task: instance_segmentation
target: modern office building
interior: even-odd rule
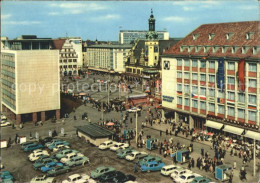
[[[201,25],[179,42],[164,53],[162,60],[162,104],[164,109],[174,111],[176,120],[186,122],[191,128],[202,129],[208,127],[219,130],[223,128],[223,131],[239,135],[243,133],[244,129],[254,131],[258,131],[260,119],[260,33],[259,29],[260,21],[249,21],[247,22],[221,23]]]
[[[115,44],[102,44],[100,45],[92,45],[86,48],[86,52],[87,56],[86,57],[88,69],[91,70],[99,71],[104,72],[109,72],[113,73],[115,72],[120,73],[125,72],[125,61],[124,63],[125,58],[132,47],[132,45],[126,44],[120,45],[122,44],[113,45]]]
[[[44,122],[49,113],[55,114],[58,120],[60,117],[60,88],[59,65],[59,50],[51,50],[45,49],[43,50],[2,50],[1,55],[1,103],[2,111],[13,120],[16,120],[16,124],[19,125],[25,117],[31,117],[32,121],[35,122],[40,120]]]

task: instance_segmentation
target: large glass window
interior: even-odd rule
[[[177,72],[177,78],[182,78],[182,72]]]
[[[200,74],[200,81],[206,81],[206,75],[204,74]]]
[[[200,95],[206,96],[206,88],[200,87]]]
[[[257,99],[256,95],[250,95],[249,93],[248,98],[248,102],[249,104],[253,104],[256,105]]]
[[[184,62],[184,66],[189,67],[190,65],[190,60],[189,59],[185,59]]]
[[[185,72],[184,75],[184,79],[189,79],[190,73],[189,72]]]
[[[182,66],[182,59],[177,59],[177,66]]]
[[[235,100],[235,93],[233,92],[227,92],[227,99],[231,100]]]
[[[238,93],[238,102],[246,103],[245,102],[245,94],[243,93]]]
[[[206,110],[206,102],[202,101],[200,101],[200,109],[205,110]]]
[[[249,87],[256,88],[257,86],[257,80],[255,79],[249,79]]]
[[[215,89],[210,89],[209,87],[209,91],[208,95],[211,97],[215,97]]]
[[[231,116],[235,116],[235,112],[234,107],[228,107],[228,115]]]
[[[187,98],[185,98],[185,106],[189,106],[189,99]]]
[[[226,98],[224,97],[225,95],[224,91],[218,90],[218,97],[221,98]]]
[[[192,86],[192,93],[194,94],[198,94],[198,87],[196,86]]]
[[[182,105],[182,97],[177,97],[177,101],[179,105]]]
[[[196,100],[192,100],[192,107],[194,108],[198,108],[198,101]]]
[[[257,117],[256,112],[254,111],[248,111],[248,119],[252,121],[256,121]]]
[[[218,105],[218,113],[220,114],[224,114],[225,112],[225,107],[222,105]]]
[[[228,62],[228,70],[235,70],[235,63],[233,62]]]
[[[237,109],[238,117],[239,118],[245,119],[245,110],[243,109]]]
[[[235,78],[233,77],[229,77],[227,78],[228,80],[228,84],[236,85],[235,84]]]
[[[209,111],[214,112],[215,112],[215,104],[213,103],[209,103]]]
[[[182,91],[182,84],[177,84],[177,91]]]
[[[196,73],[192,73],[192,80],[198,80],[198,74]]]
[[[196,60],[192,60],[192,67],[198,67],[198,61]]]
[[[189,89],[190,89],[189,85],[184,85],[184,89],[185,93],[190,93]]]
[[[209,68],[214,69],[215,69],[215,61],[209,61]]]
[[[257,67],[256,63],[249,63],[248,66],[250,68],[248,68],[250,72],[257,72]]]
[[[215,83],[215,75],[209,75],[209,82]]]
[[[200,67],[202,68],[206,68],[206,61],[202,60],[200,62]]]

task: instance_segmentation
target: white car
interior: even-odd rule
[[[192,173],[192,171],[187,169],[179,168],[178,168],[174,170],[172,174],[171,172],[171,175],[170,175],[173,180],[174,180],[181,175],[187,173]]]
[[[41,153],[48,154],[48,151],[47,150],[39,149],[35,149],[37,150],[33,150],[32,154]]]
[[[133,151],[135,152],[133,152],[125,157],[126,160],[131,161],[132,161],[137,157],[141,155],[149,155],[145,152]]]
[[[5,115],[1,114],[1,120],[6,120],[7,118]]]
[[[86,183],[90,178],[91,177],[85,174],[80,174],[82,175],[78,174],[72,174],[74,175],[70,175],[67,179],[68,180],[63,180],[62,183]]]
[[[54,183],[55,181],[54,182],[54,177],[48,177],[45,175],[41,176],[38,176],[33,178],[30,182],[31,183]]]
[[[115,151],[117,151],[119,149],[124,149],[130,146],[128,145],[130,144],[122,143],[117,143],[110,147],[110,150]]]
[[[71,154],[67,154],[65,157],[61,158],[60,162],[61,161],[63,163],[65,163],[71,159],[71,158],[79,156],[83,157],[84,155],[80,153],[69,153]]]
[[[1,121],[0,125],[1,127],[10,126],[12,124],[10,122],[6,121]]]
[[[174,181],[177,183],[187,183],[192,182],[195,177],[199,177],[202,175],[191,173],[185,173],[176,178],[175,179]]]
[[[28,157],[30,161],[37,161],[35,160],[39,159],[40,156],[45,155],[49,156],[49,153],[46,151],[43,152],[31,153]]]
[[[162,166],[161,173],[161,174],[167,176],[171,175],[171,173],[173,173],[175,169],[180,169],[181,167],[180,166],[172,165],[167,165],[163,167]]]
[[[60,150],[61,149],[69,149],[70,147],[66,145],[63,144],[59,144],[61,145],[57,145],[54,149],[53,147],[53,152],[56,152]]]
[[[98,148],[101,150],[103,150],[108,149],[116,143],[116,142],[109,140],[110,141],[106,141],[100,144]]]
[[[138,111],[136,112],[141,111],[141,109],[136,107],[134,107],[130,109],[125,110],[128,112],[135,112]]]
[[[95,180],[90,178],[90,180],[89,178],[87,182],[90,183],[97,183]]]

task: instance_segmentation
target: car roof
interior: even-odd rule
[[[163,166],[163,168],[169,168],[176,167],[180,167],[176,165],[165,165],[167,166]]]
[[[152,162],[148,162],[147,164],[158,164],[158,162],[154,161],[150,161]]]
[[[185,173],[181,175],[188,176],[194,175],[195,176],[193,173]]]
[[[80,174],[72,174],[74,175],[70,175],[68,178],[72,179],[80,176]]]

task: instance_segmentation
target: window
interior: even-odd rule
[[[192,67],[198,67],[198,61],[196,60],[192,60]]]
[[[177,103],[180,105],[182,105],[182,97],[177,97]]]
[[[245,110],[243,109],[237,109],[238,117],[239,118],[245,119]]]
[[[214,112],[215,112],[215,104],[213,103],[209,103],[209,111]]]
[[[231,116],[235,116],[235,112],[234,107],[228,107],[228,115]]]
[[[189,67],[190,65],[190,60],[186,59],[184,61],[184,66]]]
[[[164,61],[164,70],[169,70],[170,68],[170,62],[168,61]]]
[[[182,91],[182,84],[177,84],[177,91]]]
[[[225,93],[223,92],[224,91],[218,90],[218,97],[221,98],[225,98],[224,95],[225,97]]]
[[[198,80],[198,74],[196,73],[192,73],[192,80]]]
[[[215,61],[209,61],[209,68],[214,69],[215,69]]]
[[[248,66],[249,71],[252,72],[257,72],[257,67],[256,63],[249,63]]]
[[[238,102],[246,103],[245,102],[245,94],[243,93],[238,93]]]
[[[256,112],[254,111],[248,111],[248,119],[252,121],[256,121]]]
[[[215,75],[209,75],[209,82],[215,83]]]
[[[177,72],[177,78],[182,78],[182,72]]]
[[[177,59],[177,66],[182,66],[182,59]]]
[[[202,68],[206,68],[206,61],[201,60],[200,63],[200,67]]]
[[[200,81],[206,81],[206,75],[204,74],[200,74]]]
[[[190,89],[189,85],[184,85],[184,92],[186,93],[190,93],[189,89]]]
[[[218,113],[220,114],[224,114],[225,110],[225,107],[222,105],[218,105]]]
[[[185,98],[185,106],[189,106],[189,99],[187,98]]]
[[[232,100],[234,101],[235,99],[235,93],[233,92],[227,92],[227,99]]]
[[[235,70],[235,63],[233,62],[228,62],[228,70]]]
[[[249,104],[253,104],[256,105],[257,99],[256,95],[250,95],[249,93],[248,98],[248,102]]]
[[[257,87],[257,83],[256,79],[249,79],[249,87],[256,88]]]
[[[202,101],[200,101],[200,109],[205,110],[206,110],[206,102]]]
[[[201,87],[200,90],[200,95],[202,95],[206,96],[206,88]]]
[[[228,80],[228,84],[236,85],[235,84],[235,78],[233,77],[229,77],[227,78]]]
[[[185,72],[184,75],[184,79],[189,79],[189,72]]]
[[[209,91],[208,95],[211,97],[215,97],[215,89],[210,89],[209,87]]]
[[[196,100],[192,100],[192,107],[194,108],[198,108],[198,101]]]
[[[194,94],[198,94],[198,87],[196,86],[192,86],[192,93]]]

